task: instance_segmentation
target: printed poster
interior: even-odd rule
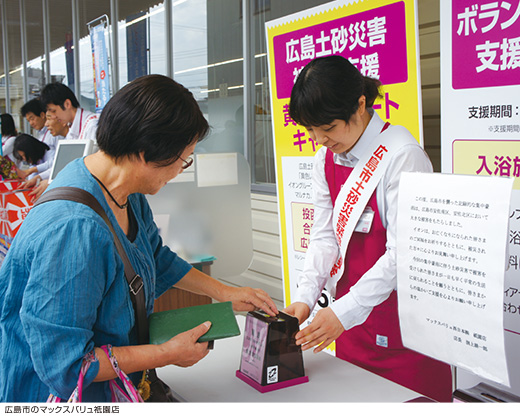
[[[502,384],[509,385],[509,380],[504,345],[503,318],[503,294],[508,234],[509,204],[513,180],[508,178],[445,174],[403,173],[400,182],[397,227],[397,253],[399,313],[403,344],[411,349]]]
[[[96,113],[100,113],[110,98],[110,86],[109,71],[108,56],[105,33],[108,23],[108,19],[95,26],[89,27],[90,31],[90,35],[92,52],[94,79],[94,85],[96,108]]]
[[[384,121],[406,126],[422,145],[422,111],[418,52],[417,9],[415,0],[365,0],[361,1],[335,1],[266,23],[273,121],[277,191],[279,208],[285,306],[291,303],[291,294],[295,291],[299,274],[302,269],[313,220],[312,193],[312,162],[318,146],[308,135],[306,130],[290,119],[288,112],[290,94],[296,78],[302,68],[314,58],[330,55],[340,55],[348,59],[365,75],[380,79],[384,86],[383,90],[384,98],[375,102],[374,108]],[[323,293],[319,301],[320,307],[326,307],[330,303],[329,294]]]
[[[509,177],[514,179],[509,213],[508,268],[505,274],[503,301],[504,327],[511,388],[499,387],[520,395],[520,314],[520,58],[520,0],[493,2],[479,0],[452,0],[440,2],[441,30],[441,133],[442,172],[497,177]],[[478,381],[462,370],[458,375],[458,382],[476,385]]]

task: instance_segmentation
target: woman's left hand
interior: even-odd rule
[[[315,346],[314,353],[318,353],[324,349],[340,336],[345,329],[338,318],[329,306],[327,308],[319,310],[315,317],[310,324],[296,334],[296,344],[301,345],[303,351],[307,350]]]
[[[225,301],[231,301],[233,305],[233,310],[238,311],[252,311],[257,309],[261,309],[269,315],[274,316],[278,314],[278,309],[272,300],[266,292],[260,289],[255,289],[248,287],[227,287],[223,297]]]

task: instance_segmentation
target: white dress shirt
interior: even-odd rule
[[[16,136],[2,136],[2,150],[3,156],[8,156],[13,162],[17,161],[13,154],[14,147],[14,143],[16,138]]]
[[[98,116],[96,114],[86,110],[82,108],[77,108],[76,114],[74,120],[69,129],[66,139],[89,139],[96,142],[96,133],[98,120]]]
[[[34,165],[38,170],[38,167],[43,166],[50,166],[49,168],[43,171],[31,174],[27,177],[27,180],[29,180],[37,175],[39,175],[42,181],[43,180],[47,179],[50,177],[50,173],[54,157],[54,153],[48,151],[44,154],[43,158],[38,161],[36,165]]]
[[[401,172],[433,172],[432,165],[426,153],[414,139],[411,143],[403,146],[394,154],[376,189],[377,204],[382,223],[387,232],[386,252],[360,279],[344,296],[331,304],[331,308],[346,330],[364,322],[374,307],[385,301],[396,288],[396,227],[399,180]],[[303,270],[299,278],[298,288],[291,302],[305,302],[312,311],[319,297],[331,270],[339,255],[339,247],[335,236],[333,224],[333,207],[324,167],[327,148],[321,147],[316,154],[314,161],[313,175],[314,223],[311,231],[309,247],[307,251]],[[349,153],[334,154],[334,163],[353,168],[362,156],[368,139],[380,134],[385,122],[371,109],[372,118],[360,139]],[[411,134],[402,128],[389,126],[388,131],[398,134]]]

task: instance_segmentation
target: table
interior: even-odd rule
[[[239,369],[245,322],[245,316],[237,315],[237,319],[242,335],[232,338],[215,341],[214,349],[197,364],[189,368],[183,368],[172,366],[157,369],[158,376],[174,390],[179,400],[190,402],[352,402],[405,402],[421,396],[417,393],[379,376],[335,357],[325,352],[314,354],[311,350],[303,353],[305,373],[310,379],[307,383],[262,394],[235,376],[235,372]]]

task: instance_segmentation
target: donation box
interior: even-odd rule
[[[296,345],[295,336],[299,329],[298,319],[282,312],[277,316],[271,316],[255,311],[247,314],[245,326],[240,368],[236,373],[236,376],[262,393],[303,383],[309,380],[305,375],[301,347]]]

